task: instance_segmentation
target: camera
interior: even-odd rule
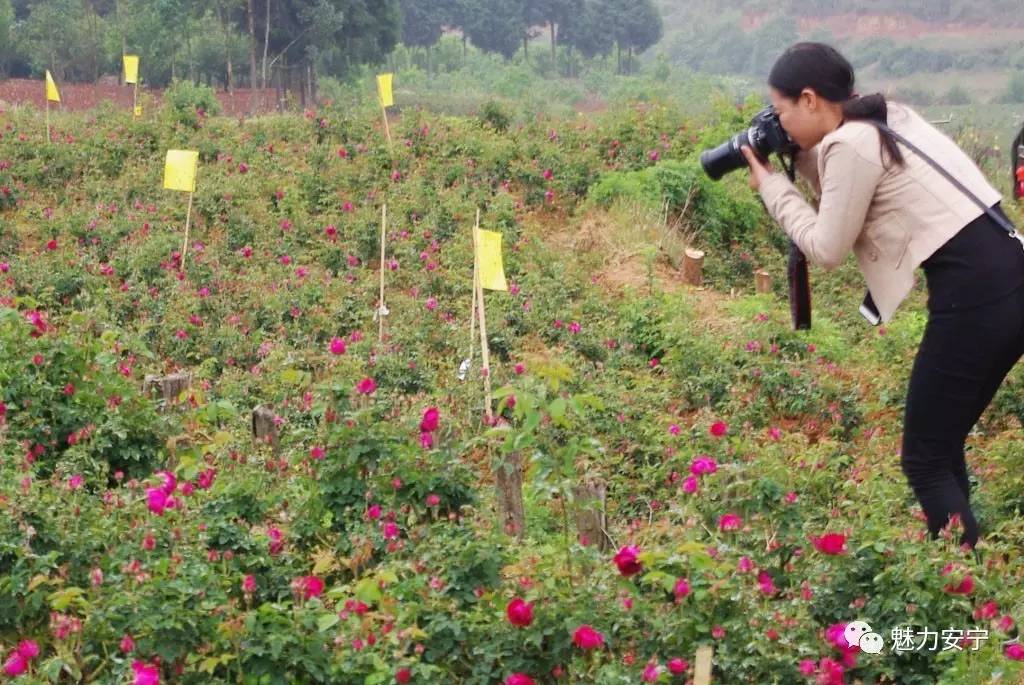
[[[764,108],[753,117],[750,127],[716,148],[703,151],[700,158],[703,169],[711,179],[718,180],[728,172],[748,166],[741,150],[742,146],[748,146],[763,159],[767,159],[772,152],[794,155],[799,149],[782,126],[778,117],[771,106]]]

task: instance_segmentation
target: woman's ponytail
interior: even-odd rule
[[[866,96],[855,95],[841,103],[844,121],[868,120],[887,125],[887,116],[888,110],[886,101],[881,92]],[[889,133],[879,129],[879,133],[883,150],[888,153],[889,159],[900,165],[904,164],[904,159],[895,139]]]

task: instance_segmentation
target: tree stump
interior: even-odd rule
[[[771,274],[764,270],[755,271],[755,288],[757,293],[772,293],[772,283]]]
[[[577,531],[579,540],[582,545],[597,545],[599,552],[608,549],[608,541],[605,531],[605,510],[606,492],[605,483],[598,481],[592,481],[574,487],[573,491],[575,502]]]
[[[165,407],[176,403],[181,393],[189,388],[191,384],[191,375],[186,373],[175,373],[165,376],[145,375],[143,385],[143,390],[146,395],[151,395],[155,391],[159,391]]]
[[[682,263],[683,279],[687,284],[698,286],[702,284],[702,272],[705,253],[703,251],[691,248],[686,248],[684,252],[683,265]]]
[[[279,452],[279,438],[277,426],[274,421],[275,417],[275,412],[269,407],[261,405],[253,409],[252,418],[252,427],[253,435],[256,441],[270,444],[275,454]]]
[[[495,472],[495,476],[498,504],[499,523],[503,532],[514,536],[521,541],[525,533],[525,515],[522,492],[522,473],[521,454],[513,453],[506,456]]]

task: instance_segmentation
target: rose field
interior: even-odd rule
[[[742,171],[714,183],[702,171],[697,155],[745,127],[761,104],[711,100],[701,116],[662,101],[616,104],[596,113],[519,115],[498,101],[458,117],[410,106],[390,112],[390,144],[373,100],[243,120],[215,115],[202,89],[172,89],[139,120],[109,102],[85,112],[52,111],[49,143],[42,111],[29,104],[5,106],[0,118],[0,683],[464,684],[702,683],[697,649],[712,648],[711,683],[962,685],[1024,682],[1024,646],[1017,639],[1024,614],[1024,368],[1014,369],[967,441],[973,506],[983,530],[977,552],[958,549],[956,523],[933,541],[898,461],[907,378],[926,320],[923,281],[890,323],[872,328],[857,313],[864,286],[853,259],[832,272],[813,267],[814,327],[793,331],[787,299],[785,235],[768,218]],[[493,419],[487,421],[479,329],[472,330],[474,223],[479,209],[481,228],[502,233],[507,291],[484,291]],[[182,254],[189,197],[161,185],[167,149],[199,151],[187,253]],[[845,627],[864,620],[886,641],[880,654],[849,645]],[[705,252],[701,287],[683,282],[683,248],[691,243]],[[377,309],[382,268],[387,309],[380,341]],[[755,292],[755,271],[772,274],[771,293]],[[383,205],[388,223],[382,263],[380,239]]]

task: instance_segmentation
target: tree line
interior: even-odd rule
[[[662,18],[654,0],[0,0],[0,77],[38,77],[48,68],[61,80],[87,82],[120,73],[122,54],[139,54],[143,66],[142,75],[147,85],[162,86],[177,78],[225,87],[267,87],[276,74],[298,79],[313,90],[317,75],[346,76],[365,64],[381,64],[398,43],[429,50],[446,31],[460,32],[466,45],[510,59],[521,50],[527,54],[532,40],[547,33],[551,51],[574,50],[587,58],[617,53],[620,71],[630,71],[633,57],[657,43],[663,34]]]

